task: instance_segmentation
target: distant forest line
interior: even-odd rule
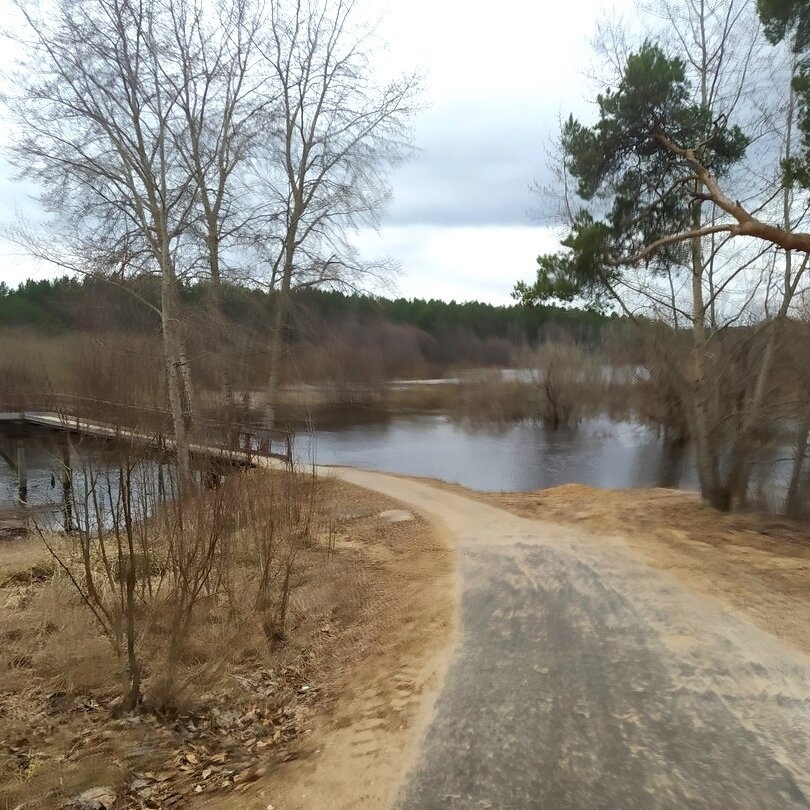
[[[452,331],[467,331],[479,338],[501,338],[516,344],[541,342],[549,329],[563,330],[577,343],[597,343],[604,325],[616,319],[591,310],[550,306],[496,305],[474,301],[460,303],[433,299],[389,298],[367,294],[313,289],[294,292],[293,334],[298,329],[306,331],[307,321],[314,317],[330,320],[385,321],[413,326],[435,337]],[[157,307],[159,303],[159,287],[153,278],[132,279],[113,283],[93,277],[77,278],[64,276],[56,279],[28,280],[13,288],[0,281],[0,326],[28,327],[50,333],[114,326],[132,332],[151,332],[160,327],[159,316],[138,300],[138,296]],[[227,283],[223,288],[223,311],[228,320],[238,326],[263,330],[273,306],[273,295],[256,287]],[[209,295],[209,284],[200,282],[179,286],[179,297],[184,307],[192,310],[204,304]]]

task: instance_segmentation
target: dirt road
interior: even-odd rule
[[[331,471],[345,480],[398,499],[444,527],[457,543],[461,581],[460,638],[415,762],[406,775],[396,806],[403,809],[473,808],[781,808],[810,807],[810,659],[725,608],[648,565],[623,542],[516,516],[421,482],[355,470]]]

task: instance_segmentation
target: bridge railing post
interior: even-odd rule
[[[23,439],[18,439],[16,445],[16,462],[18,478],[18,495],[20,503],[27,504],[28,500],[28,477],[26,461],[25,445]]]

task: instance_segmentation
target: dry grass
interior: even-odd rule
[[[62,571],[27,582],[23,573],[49,563],[39,543],[29,540],[9,543],[0,548],[0,570],[7,585],[0,589],[0,791],[0,807],[51,808],[93,786],[110,786],[119,798],[115,807],[183,806],[193,797],[230,796],[225,806],[244,806],[258,776],[284,761],[305,757],[313,748],[301,731],[312,726],[313,717],[328,718],[352,673],[385,650],[384,636],[403,616],[390,608],[419,598],[421,585],[450,567],[449,558],[424,524],[390,525],[377,516],[392,502],[335,482],[312,482],[316,517],[312,537],[300,547],[294,571],[285,637],[270,642],[260,621],[249,621],[233,605],[208,601],[197,616],[179,668],[180,693],[174,711],[164,716],[143,710],[117,719],[113,710],[120,689],[115,657]],[[160,613],[143,647],[147,675],[146,698],[163,662]],[[388,654],[416,655],[427,645],[423,624],[400,626]],[[252,473],[253,485],[270,489],[266,473]],[[250,577],[250,561],[243,559],[239,576]],[[415,534],[423,539],[414,550],[407,546]]]
[[[11,539],[0,542],[0,589],[16,585],[24,585],[34,580],[48,579],[47,573],[52,574],[54,569],[53,559],[40,540],[31,537],[27,537],[19,539]]]
[[[0,329],[0,374],[3,380],[2,398],[4,406],[16,408],[51,407],[57,402],[70,410],[79,406],[85,416],[110,416],[110,403],[123,403],[149,408],[159,407],[163,404],[161,346],[154,336],[133,335],[114,331],[89,334],[72,332],[56,335],[44,335],[34,330],[19,328],[15,329]]]
[[[440,411],[447,412],[457,407],[459,400],[458,386],[453,383],[443,383],[441,384],[416,384],[388,387],[384,393],[386,407],[392,412],[411,411]]]
[[[320,691],[296,757],[256,784],[256,789],[237,806],[225,794],[200,803],[209,809],[228,810],[234,806],[262,810],[271,805],[289,810],[382,810],[390,805],[427,721],[452,647],[456,597],[452,546],[421,518],[391,524],[377,517],[380,512],[400,506],[386,498],[333,479],[323,482],[328,519],[325,546],[334,549],[330,554],[331,577],[314,568],[306,590],[299,592],[298,608],[309,638],[315,638],[310,672]]]

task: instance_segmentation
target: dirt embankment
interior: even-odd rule
[[[463,489],[464,494],[524,517],[580,526],[592,534],[619,535],[651,565],[667,571],[695,589],[722,600],[767,631],[810,654],[810,526],[782,518],[751,514],[721,514],[705,505],[695,493],[663,489],[607,490],[573,484],[530,493],[473,493]]]

